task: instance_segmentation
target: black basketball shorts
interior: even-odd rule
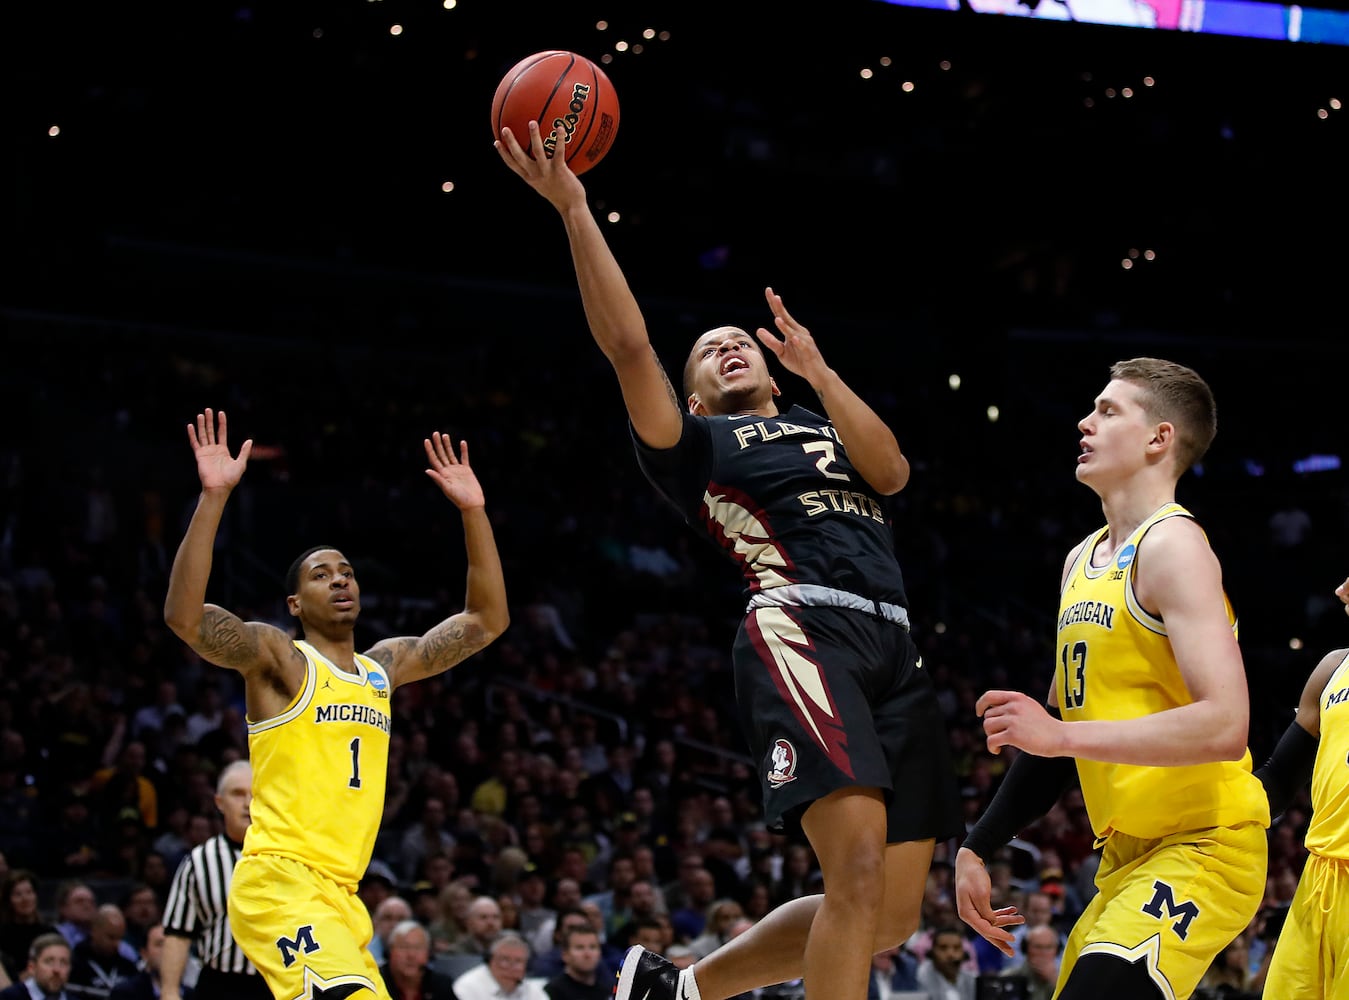
[[[876,787],[886,791],[889,843],[955,837],[964,827],[945,724],[933,685],[907,629],[870,613],[844,607],[762,607],[748,611],[732,647],[735,688],[741,725],[762,784],[766,824],[777,829],[817,799],[845,787]]]

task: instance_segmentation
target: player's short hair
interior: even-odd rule
[[[330,549],[338,551],[334,545],[317,545],[307,549],[298,556],[291,564],[287,571],[285,578],[286,593],[289,597],[299,591],[300,575],[305,561],[311,556],[317,552]]]
[[[1174,362],[1155,358],[1141,357],[1117,362],[1110,369],[1111,378],[1132,383],[1142,388],[1140,403],[1151,420],[1170,422],[1176,428],[1175,467],[1178,474],[1183,473],[1203,459],[1215,436],[1217,424],[1215,399],[1209,386],[1194,370]]]

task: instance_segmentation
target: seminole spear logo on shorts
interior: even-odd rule
[[[568,114],[554,118],[552,125],[552,130],[543,142],[546,157],[551,158],[557,145],[559,128],[564,131],[563,144],[570,142],[578,124],[580,115],[592,91],[592,86],[578,82],[574,84],[572,96],[568,106]]]
[[[796,779],[797,753],[794,747],[789,741],[782,739],[777,739],[774,744],[771,755],[771,767],[767,775],[767,782],[771,787],[776,788]]]

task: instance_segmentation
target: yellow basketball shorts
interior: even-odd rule
[[[1281,1000],[1349,1000],[1349,861],[1311,854],[1305,863],[1298,887],[1277,941],[1267,974],[1264,995]]]
[[[1149,975],[1167,1000],[1189,998],[1218,952],[1245,930],[1256,913],[1264,895],[1268,853],[1265,827],[1255,822],[1234,826],[1182,832],[1149,841],[1114,832],[1106,841],[1096,881],[1098,891],[1073,928],[1064,951],[1056,997],[1067,982],[1079,957],[1091,954],[1112,955],[1129,962],[1145,962]]]
[[[367,947],[374,931],[367,909],[353,889],[348,889],[298,861],[275,855],[249,855],[240,859],[233,874],[227,902],[232,933],[245,953],[259,970],[276,1000],[311,1000],[317,991],[326,991],[328,996],[372,996],[390,1000],[377,966]]]

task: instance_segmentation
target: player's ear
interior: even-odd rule
[[[771,392],[773,396],[781,396],[781,391],[774,379],[770,375],[770,382]]]

